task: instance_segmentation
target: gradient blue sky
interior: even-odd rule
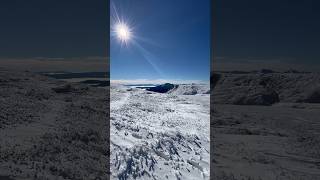
[[[215,69],[227,69],[239,70],[247,68],[252,69],[270,68],[283,70],[292,68],[303,70],[320,72],[320,55],[319,51],[320,33],[320,25],[319,21],[320,17],[320,2],[316,0],[270,0],[266,1],[248,0],[214,0],[215,27],[214,44],[213,46],[216,58],[214,63]]]
[[[122,0],[111,0],[111,9],[112,7],[112,2],[115,6],[119,15],[133,28],[133,34],[135,38],[128,42],[128,46],[122,46],[118,39],[111,36],[111,61],[110,65],[111,79],[170,79],[193,80],[202,80],[206,81],[209,79],[210,71],[210,0],[168,0],[164,1],[154,0],[142,0],[138,1]],[[111,11],[111,27],[115,24],[112,18],[115,12],[112,8]]]
[[[23,58],[44,57],[57,58],[80,57],[92,57],[94,56],[105,57],[106,53],[108,34],[107,28],[109,27],[107,5],[107,1],[103,0],[44,0],[30,0],[26,1],[18,0],[2,0],[0,8],[0,20],[1,24],[0,37],[0,58]]]
[[[0,67],[24,70],[39,71],[70,71],[74,72],[83,71],[107,71],[107,53],[109,37],[109,4],[107,0],[30,0],[26,1],[22,0],[1,0],[0,13]]]

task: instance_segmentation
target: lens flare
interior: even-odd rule
[[[131,31],[129,27],[124,23],[120,23],[116,25],[115,30],[116,33],[118,38],[122,43],[126,43],[130,40],[131,36]]]
[[[114,39],[118,40],[122,48],[124,47],[129,48],[129,43],[131,48],[134,48],[137,52],[141,54],[143,59],[145,59],[155,71],[157,73],[162,77],[165,78],[165,75],[158,66],[157,63],[160,60],[156,58],[156,56],[145,47],[143,46],[146,44],[159,46],[158,44],[154,42],[150,39],[139,36],[136,31],[137,29],[137,24],[133,23],[134,21],[130,18],[123,16],[123,14],[119,13],[118,8],[117,9],[115,2],[111,3],[111,19],[110,17],[111,22],[110,37],[114,38]]]

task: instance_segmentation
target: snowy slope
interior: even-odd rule
[[[176,95],[164,93],[156,93],[140,89],[133,88],[111,87],[111,165],[112,179],[187,179],[209,179],[209,143],[209,95],[196,95],[192,96],[182,95]]]
[[[320,104],[294,103],[280,103],[272,106],[255,106],[220,104],[214,104],[212,128],[214,135],[214,140],[212,144],[214,148],[214,155],[211,164],[214,170],[214,180],[226,179],[239,180],[271,180],[275,179],[282,180],[316,180],[320,179],[320,123],[319,119],[320,113]]]
[[[213,117],[211,126],[214,137],[213,143],[211,144],[214,152],[211,162],[214,172],[213,180],[218,180],[223,179],[230,180],[269,180],[273,179],[282,180],[320,180],[320,123],[319,119],[320,113],[320,91],[319,87],[320,83],[320,75],[316,73],[298,73],[294,72],[282,73],[269,72],[263,73],[224,73],[216,74],[211,78],[214,83],[212,107],[211,112]]]
[[[169,92],[168,92],[169,94],[180,95],[187,95],[204,94],[210,94],[210,86],[207,84],[179,84],[181,85],[177,85],[177,87],[173,89]]]
[[[256,105],[271,105],[280,102],[303,102],[320,103],[320,74],[316,73],[247,73],[243,74],[225,73],[221,73],[219,74],[215,74],[215,79],[213,95],[215,103],[220,104],[233,104]]]

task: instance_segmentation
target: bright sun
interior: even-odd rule
[[[116,25],[115,30],[116,33],[118,38],[121,42],[127,43],[130,40],[131,36],[131,31],[128,26],[124,23],[120,23]]]

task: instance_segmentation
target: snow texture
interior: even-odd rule
[[[210,107],[209,105],[210,95],[201,93],[210,91],[208,84],[205,91],[202,87],[195,85],[180,85],[166,93],[161,93],[153,92],[137,88],[130,88],[119,85],[111,85],[111,154],[111,179],[117,179],[121,180],[132,179],[179,179],[184,180],[205,179],[209,179],[210,143],[209,131],[210,117]],[[198,93],[193,93],[195,89]]]
[[[75,83],[68,83],[32,73],[26,72],[16,72],[1,70],[0,77],[0,179],[12,179],[16,180],[25,179],[39,179],[43,180],[48,179],[82,179],[89,180],[98,179],[107,179],[108,155],[108,145],[109,139],[107,135],[108,130],[107,121],[109,115],[107,110],[109,107],[107,102],[108,98],[108,91],[105,89],[93,88],[86,85]]]

